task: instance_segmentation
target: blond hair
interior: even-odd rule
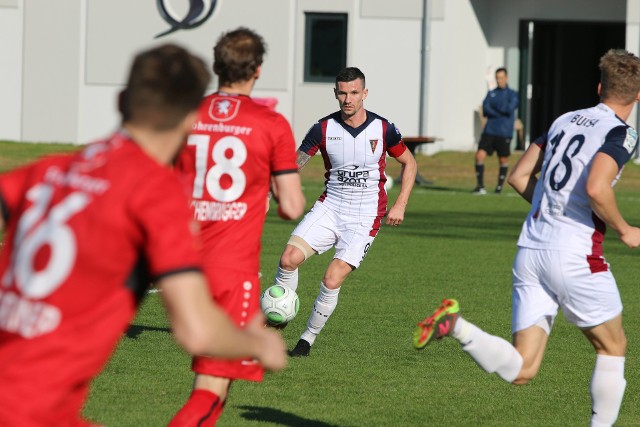
[[[622,49],[611,49],[601,57],[599,65],[601,72],[601,84],[600,101],[615,100],[626,105],[631,104],[636,101],[640,88],[640,59],[632,53]]]

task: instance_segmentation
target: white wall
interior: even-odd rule
[[[347,66],[360,66],[354,62],[353,55],[356,48],[354,37],[356,33],[356,0],[324,0],[320,2],[316,0],[295,0],[295,32],[292,36],[295,40],[295,53],[293,74],[292,79],[294,83],[293,92],[293,111],[290,117],[297,142],[300,143],[311,125],[321,118],[337,110],[337,102],[333,96],[333,83],[304,83],[305,16],[305,12],[328,13],[348,13],[347,32],[348,45],[347,50]],[[363,70],[366,76],[367,71]]]
[[[75,141],[77,137],[78,95],[80,78],[79,71],[79,48],[80,0],[71,0],[63,2],[52,2],[48,0],[29,0],[24,2],[24,28],[22,81],[23,85],[22,120],[21,138],[28,141],[41,142],[58,142]]]
[[[421,22],[419,16],[418,19],[395,19],[363,18],[358,21],[354,42],[358,47],[352,55],[353,63],[365,73],[369,92],[365,104],[366,108],[394,122],[404,136],[417,136],[419,124],[420,41],[421,35]],[[334,99],[333,111],[337,111],[338,103]]]
[[[466,1],[444,1],[444,15],[434,17],[431,22],[428,121],[427,134],[443,138],[442,142],[427,147],[429,153],[440,149],[473,150],[477,141],[474,123],[474,111],[481,104],[487,89],[485,75],[487,71],[506,65],[509,69],[511,87],[518,88],[518,32],[520,19],[578,20],[587,21],[624,21],[626,17],[626,0],[614,0],[604,3],[599,0],[470,0]]]
[[[393,122],[404,136],[418,136],[419,131],[421,60],[421,49],[423,0],[397,0],[390,2],[375,0],[361,0],[357,14],[356,27],[352,37],[355,47],[352,57],[354,63],[365,73],[369,90],[368,97],[365,104],[366,108]]]
[[[368,109],[394,122],[404,135],[417,135],[419,107],[420,49],[422,0],[398,0],[394,2],[382,2],[378,0],[327,0],[320,2],[313,0],[297,0],[296,5],[295,56],[294,91],[294,111],[292,117],[296,139],[300,142],[311,125],[321,118],[338,110],[338,104],[333,93],[334,83],[307,83],[303,82],[304,64],[304,38],[305,12],[328,12],[348,14],[348,27],[347,66],[358,67],[365,74],[369,93],[364,105]]]
[[[21,140],[22,84],[22,35],[23,7],[21,2],[3,0],[0,4],[0,41],[4,40],[8,42],[0,42],[0,139]]]
[[[127,0],[70,0],[60,3],[47,0],[0,0],[0,138],[33,141],[54,141],[83,143],[104,136],[120,123],[116,107],[116,96],[123,86],[132,57],[136,52],[154,45],[171,42],[184,45],[211,63],[212,48],[221,33],[242,25],[254,29],[264,37],[268,44],[263,73],[255,88],[255,96],[272,96],[279,99],[278,109],[291,119],[293,108],[293,68],[295,23],[293,17],[295,0],[275,0],[268,2],[249,0],[220,0],[212,17],[203,26],[187,31],[180,31],[159,39],[153,37],[169,28],[152,1],[134,2]],[[173,1],[171,5],[178,8],[181,3]],[[217,87],[215,79],[210,89]]]
[[[83,78],[80,84],[79,142],[86,142],[103,136],[120,123],[115,98],[124,85],[131,59],[136,52],[162,43],[177,43],[188,48],[211,64],[212,60],[212,47],[222,33],[240,26],[245,26],[255,30],[265,38],[268,48],[261,77],[256,84],[254,95],[275,97],[279,99],[278,110],[287,116],[291,110],[291,65],[292,47],[288,42],[291,31],[292,16],[291,0],[276,0],[268,2],[249,0],[220,0],[211,18],[200,27],[186,31],[179,31],[158,39],[153,38],[170,27],[158,14],[155,2],[133,2],[129,0],[82,0],[86,40],[83,45]],[[277,26],[267,18],[278,16]],[[214,90],[217,84],[215,77],[210,88]],[[180,5],[174,1],[171,5]]]
[[[487,89],[485,77],[487,65],[488,45],[479,22],[469,1],[445,1],[443,14],[433,16],[430,34],[430,60],[428,95],[428,120],[426,126],[426,134],[444,139],[427,147],[431,151],[442,149],[451,150],[471,150],[475,141],[474,122],[477,108],[481,104]]]
[[[365,105],[369,109],[395,122],[405,136],[417,136],[419,127],[422,12],[423,0],[271,0],[219,0],[214,15],[198,29],[177,32],[160,39],[152,38],[169,27],[159,16],[154,1],[134,2],[130,0],[68,0],[64,2],[45,0],[0,0],[0,139],[84,142],[103,136],[119,124],[114,99],[121,88],[133,53],[155,44],[173,42],[185,45],[211,62],[211,49],[221,32],[243,25],[254,29],[264,36],[269,48],[262,75],[254,90],[255,96],[278,97],[278,108],[290,121],[299,142],[313,121],[338,109],[331,83],[303,83],[304,49],[304,12],[341,12],[349,14],[347,64],[361,68],[366,75],[370,93]],[[424,134],[442,138],[441,142],[429,145],[428,150],[473,150],[477,141],[476,111],[487,92],[486,70],[505,65],[509,68],[511,87],[517,86],[518,44],[518,27],[520,19],[541,19],[607,21],[630,21],[627,29],[628,47],[637,53],[640,34],[640,0],[609,0],[605,7],[600,0],[428,0],[429,13],[427,102]]]
[[[624,22],[626,17],[626,8],[627,0],[609,0],[605,2],[599,0],[471,0],[473,4],[484,3],[490,6],[490,24],[488,34],[489,45],[499,45],[507,47],[518,47],[518,21],[522,19],[582,21]]]

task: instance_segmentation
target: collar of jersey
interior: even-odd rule
[[[236,93],[235,94],[223,92],[219,92],[219,91],[214,94],[215,95],[230,97],[242,97],[249,98],[250,100],[250,96],[244,94],[240,94]]]
[[[614,116],[625,125],[629,126],[626,122],[615,113],[610,107],[603,103],[599,103],[596,107],[596,108]]]
[[[356,137],[371,123],[376,119],[376,115],[366,110],[365,110],[367,117],[364,123],[356,128],[351,127],[342,120],[341,112],[338,111],[331,115],[331,118],[341,125],[342,128],[348,132],[351,136]]]

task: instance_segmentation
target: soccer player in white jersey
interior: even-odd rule
[[[308,356],[312,345],[336,307],[341,285],[351,272],[358,268],[371,246],[386,214],[386,224],[399,227],[404,220],[405,210],[417,171],[415,159],[403,142],[400,132],[392,123],[372,112],[365,110],[363,103],[368,93],[365,83],[365,76],[358,68],[350,67],[339,72],[336,78],[334,93],[341,110],[320,120],[311,127],[298,150],[297,161],[299,168],[303,167],[316,152],[321,151],[326,169],[326,188],[309,212],[294,230],[281,256],[274,283],[284,285],[296,291],[298,284],[298,267],[313,254],[320,254],[335,246],[336,252],[325,273],[306,328],[296,346],[289,352],[290,356]],[[387,153],[402,165],[401,189],[393,206],[386,213],[387,201],[385,169]]]
[[[602,244],[606,228],[610,228],[630,249],[640,246],[640,228],[629,225],[619,211],[613,189],[625,164],[632,156],[638,141],[637,131],[626,123],[634,104],[640,100],[640,59],[624,50],[611,50],[600,59],[601,81],[598,87],[601,102],[595,107],[564,114],[555,121],[548,132],[529,147],[510,175],[509,182],[532,206],[521,232],[513,268],[512,313],[513,344],[483,331],[460,316],[458,301],[445,299],[432,315],[418,324],[413,337],[413,345],[420,350],[435,339],[450,335],[461,343],[463,349],[487,372],[496,373],[504,380],[514,384],[524,384],[530,381],[538,372],[558,308],[562,308],[565,317],[579,328],[595,348],[596,360],[590,383],[592,403],[591,427],[610,426],[616,421],[625,389],[624,369],[626,341],[622,325],[622,304],[615,280],[603,255]]]

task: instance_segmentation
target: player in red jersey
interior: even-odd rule
[[[166,45],[139,54],[133,63],[127,87],[121,94],[119,105],[123,121],[122,128],[104,140],[91,144],[77,153],[48,158],[0,176],[1,225],[6,229],[5,245],[0,256],[0,426],[40,427],[49,426],[89,426],[79,415],[91,380],[98,374],[133,317],[151,279],[159,286],[177,341],[189,352],[220,357],[256,357],[269,368],[280,369],[287,363],[284,344],[276,332],[263,329],[264,320],[257,317],[245,331],[238,328],[211,301],[193,233],[193,224],[183,189],[169,166],[182,146],[196,116],[197,107],[210,78],[203,62],[178,46]]]
[[[217,92],[205,98],[201,105],[198,118],[188,139],[187,146],[176,164],[176,170],[191,183],[193,216],[200,224],[206,272],[214,298],[240,327],[244,327],[259,309],[260,284],[259,277],[259,258],[263,225],[267,209],[266,204],[271,182],[279,203],[278,212],[283,219],[294,219],[302,214],[305,204],[296,163],[295,142],[290,126],[284,117],[268,108],[255,102],[249,97],[255,82],[260,76],[265,46],[262,37],[247,28],[240,28],[222,35],[215,46],[213,70],[220,78]],[[189,399],[171,422],[169,426],[214,426],[222,411],[231,381],[239,379],[261,382],[264,368],[254,360],[246,359],[228,361],[195,356],[191,369],[196,373],[194,389]]]

